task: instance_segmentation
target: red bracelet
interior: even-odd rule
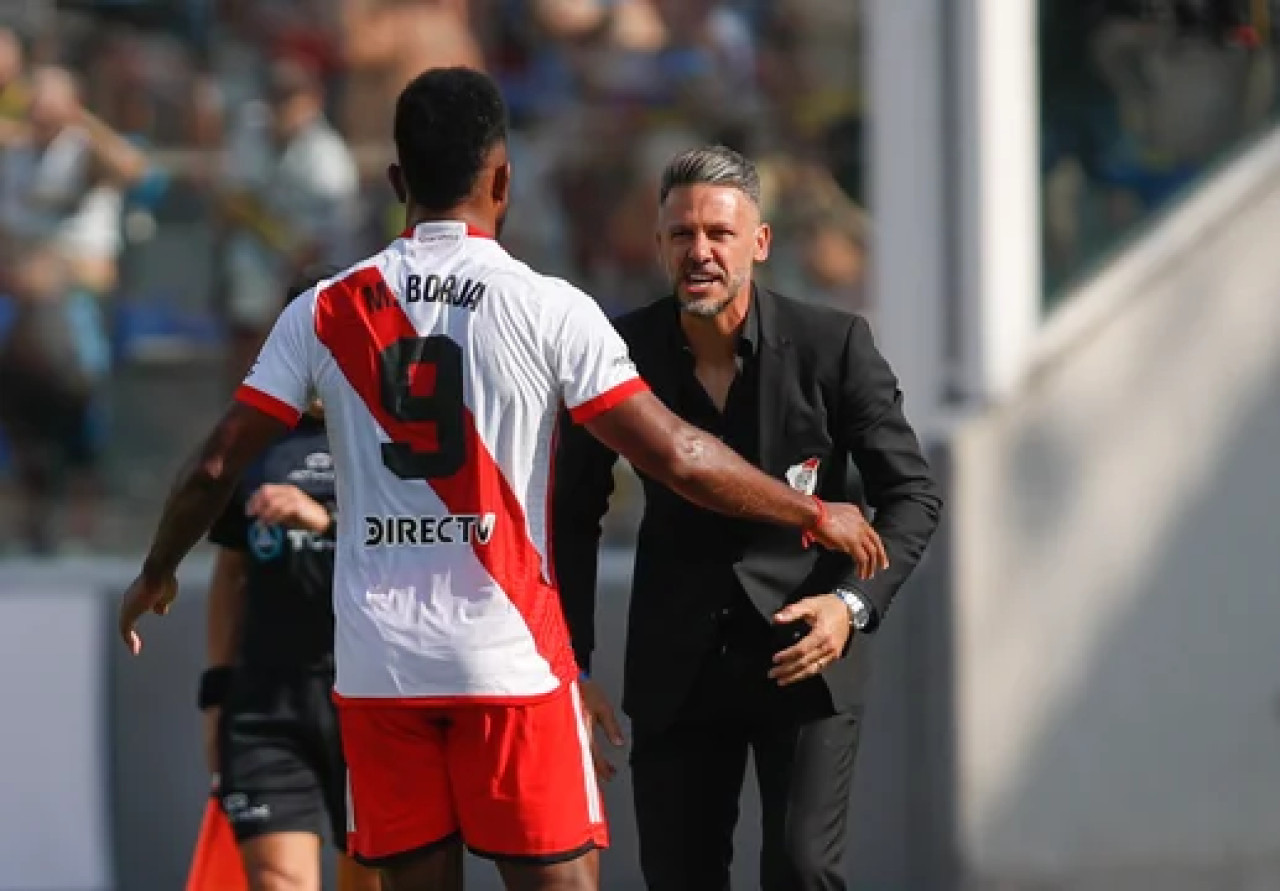
[[[819,498],[815,496],[811,496],[818,510],[818,515],[814,522],[808,527],[804,531],[802,535],[802,544],[806,549],[816,543],[817,539],[814,535],[814,530],[818,529],[828,517],[828,512],[825,503]]]

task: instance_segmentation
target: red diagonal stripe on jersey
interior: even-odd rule
[[[470,408],[464,408],[466,460],[461,469],[451,476],[425,480],[452,514],[496,514],[497,521],[489,544],[472,542],[476,557],[520,612],[535,640],[538,651],[562,680],[571,681],[577,672],[557,591],[542,578],[542,561],[528,533],[523,507],[478,433]],[[398,339],[420,337],[398,301],[390,301],[373,310],[362,299],[361,288],[387,286],[378,269],[364,268],[327,287],[318,297],[315,315],[318,339],[329,349],[342,373],[374,418],[392,440],[428,452],[436,449],[436,425],[399,421],[383,407],[380,391],[379,353]]]

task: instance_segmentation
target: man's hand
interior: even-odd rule
[[[807,598],[789,605],[774,616],[774,622],[780,625],[804,619],[812,629],[798,643],[774,655],[774,667],[768,674],[781,686],[791,685],[819,674],[842,654],[852,632],[852,623],[848,606],[834,593]]]
[[[285,484],[267,484],[260,487],[249,500],[246,509],[247,514],[268,525],[283,525],[290,528],[303,529],[316,533],[327,531],[332,519],[324,507],[296,486]]]
[[[162,616],[167,613],[178,592],[177,579],[171,575],[153,578],[144,573],[138,576],[123,595],[119,615],[119,631],[122,639],[134,655],[141,653],[142,641],[135,629],[138,620],[149,611]]]
[[[854,505],[842,503],[827,503],[825,517],[811,532],[813,539],[828,549],[846,553],[854,560],[860,579],[869,579],[877,572],[887,569],[889,565],[887,553],[879,535],[867,520],[861,509]]]
[[[602,754],[598,745],[595,731],[597,726],[603,730],[606,737],[613,746],[620,747],[625,741],[616,714],[605,693],[596,683],[588,680],[581,680],[578,685],[584,711],[584,720],[591,745],[592,755],[598,780],[607,782],[616,775],[616,766]]]

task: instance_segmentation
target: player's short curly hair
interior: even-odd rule
[[[409,83],[400,94],[395,110],[394,139],[408,190],[415,203],[428,211],[441,212],[457,207],[471,193],[492,149],[507,140],[507,110],[497,85],[484,73],[464,67],[429,69]]]

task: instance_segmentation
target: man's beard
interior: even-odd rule
[[[729,294],[720,299],[709,297],[691,300],[685,300],[677,298],[681,311],[699,318],[712,318],[723,312],[733,302],[733,296]]]
[[[743,277],[739,276],[729,278],[726,287],[727,294],[721,298],[710,296],[701,297],[688,300],[682,298],[676,286],[677,301],[681,311],[695,317],[707,319],[716,317],[724,311],[733,301],[736,294],[740,292],[743,282]]]

